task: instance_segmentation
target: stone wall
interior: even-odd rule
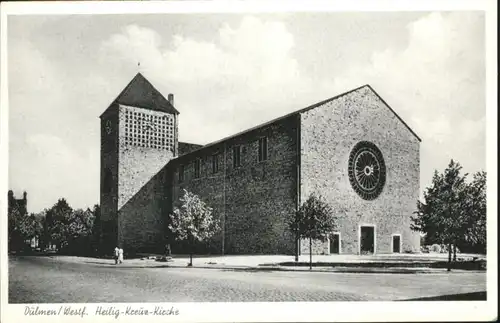
[[[221,221],[222,230],[207,243],[197,246],[198,253],[255,254],[294,254],[294,240],[287,227],[287,220],[293,217],[298,203],[306,199],[314,191],[322,194],[332,206],[338,219],[337,231],[341,233],[341,253],[358,253],[360,225],[375,226],[376,253],[390,252],[392,234],[402,234],[402,251],[419,251],[419,235],[410,230],[410,217],[414,210],[419,194],[419,141],[370,87],[366,86],[300,112],[178,157],[177,152],[186,153],[178,144],[178,117],[174,116],[174,151],[143,147],[126,146],[124,140],[123,110],[139,108],[120,106],[106,114],[101,120],[101,193],[106,171],[111,174],[112,185],[109,193],[101,194],[103,220],[124,247],[128,251],[163,250],[168,215],[179,202],[180,194],[186,189],[200,196],[214,211],[215,216]],[[379,197],[371,201],[363,200],[351,187],[347,173],[349,153],[358,141],[371,141],[382,151],[387,170],[386,184]],[[259,138],[267,137],[268,160],[258,161]],[[233,167],[233,149],[236,145],[241,147],[241,167]],[[328,240],[324,243],[315,242],[314,253],[328,253]],[[112,135],[105,136],[105,122],[108,118],[112,123]],[[195,178],[194,164],[197,159],[200,163],[200,176]],[[213,172],[213,155],[218,155],[218,170]],[[308,242],[301,242],[301,253],[308,253]],[[179,182],[179,168],[184,167],[184,180]],[[179,251],[186,246],[178,243]],[[155,110],[147,113],[164,114]]]
[[[100,190],[101,194],[100,198],[101,208],[101,217],[102,221],[114,220],[116,216],[118,193],[118,119],[117,106],[115,110],[111,109],[101,118],[101,163]],[[110,133],[108,133],[106,129],[109,120]],[[109,184],[109,190],[104,189]]]
[[[119,211],[118,233],[119,241],[127,253],[144,252],[148,252],[163,253],[165,245],[165,232],[166,224],[165,217],[168,212],[168,201],[166,198],[165,181],[167,168],[164,168],[156,174],[131,198],[123,205]]]
[[[310,243],[309,239],[301,239],[300,242],[300,254],[303,255],[309,255],[311,249],[313,255],[328,255],[329,253],[329,241],[327,238],[325,241],[317,240],[312,239],[311,248],[310,247]]]
[[[170,150],[139,146],[127,145],[124,139],[125,135],[125,110],[137,110],[152,115],[162,116],[167,113],[119,105],[119,157],[118,198],[118,241],[127,251],[147,251],[154,247],[159,249],[163,245],[165,225],[164,221],[166,188],[165,184],[166,172],[163,167],[174,157],[174,152]],[[175,141],[174,146],[178,145]]]
[[[223,155],[223,146],[214,146],[203,150],[202,154],[191,155],[184,157],[180,157],[172,161],[168,166],[171,174],[168,185],[171,189],[169,196],[171,196],[172,208],[176,207],[180,207],[180,199],[184,189],[199,196],[206,204],[212,208],[214,216],[223,224],[224,196],[223,197],[224,186]],[[218,254],[222,253],[222,232],[218,232],[212,239],[205,244],[196,245],[196,253],[209,253]],[[189,252],[189,246],[185,243],[176,242],[174,237],[171,237],[172,249],[172,253],[185,253]],[[200,178],[194,178],[194,160],[200,159]],[[212,156],[219,154],[218,165],[219,171],[214,173],[212,170]],[[184,167],[184,179],[181,183],[179,179],[179,167]]]
[[[102,115],[100,129],[101,133],[100,162],[100,199],[102,230],[102,250],[107,253],[112,252],[117,240],[117,212],[118,190],[118,107],[114,106]],[[110,132],[106,131],[109,126]]]
[[[214,209],[214,213],[220,219],[223,229],[209,244],[208,248],[210,252],[232,254],[292,254],[294,250],[293,239],[286,228],[286,220],[294,214],[296,206],[297,190],[296,180],[297,170],[297,140],[296,115],[248,132],[181,157],[173,161],[173,204],[178,207],[181,191],[186,189],[198,195]],[[268,160],[258,162],[259,138],[267,137],[268,145]],[[233,168],[233,146],[241,146],[241,167]],[[200,159],[201,166],[200,177],[194,178],[194,161]],[[218,154],[219,170],[215,175],[212,168],[212,156]],[[182,164],[184,168],[184,180],[179,184],[179,168]]]
[[[301,113],[301,201],[305,200],[313,190],[323,195],[332,206],[338,219],[338,230],[342,237],[341,245],[342,253],[359,253],[359,226],[365,224],[375,226],[375,253],[391,253],[391,234],[402,234],[403,251],[419,252],[419,235],[410,230],[410,218],[416,207],[416,203],[419,196],[419,141],[415,136],[376,94],[370,87],[365,86],[314,108]],[[381,150],[386,164],[387,178],[383,191],[375,200],[365,201],[352,189],[348,175],[348,161],[350,152],[358,141],[371,141]]]

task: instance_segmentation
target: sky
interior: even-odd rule
[[[51,206],[63,196],[73,208],[90,207],[99,202],[100,142],[99,117],[137,72],[141,72],[162,94],[174,93],[176,109],[180,111],[179,131],[180,141],[205,144],[360,86],[369,83],[421,138],[421,191],[430,184],[434,170],[443,171],[452,158],[461,164],[465,172],[472,173],[486,169],[485,46],[484,13],[464,12],[385,12],[244,14],[202,14],[9,16],[7,20],[9,120],[9,186],[19,198],[27,190],[29,212],[38,212]]]

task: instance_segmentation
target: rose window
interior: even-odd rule
[[[350,153],[348,170],[350,183],[359,196],[366,200],[372,200],[379,196],[382,191],[385,184],[386,176],[386,170],[384,160],[381,152],[373,143],[365,141],[357,143]]]

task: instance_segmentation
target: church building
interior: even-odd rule
[[[171,243],[173,253],[183,253],[183,245],[174,241],[167,231],[168,216],[178,204],[183,188],[196,194],[213,209],[214,215],[220,219],[221,229],[210,241],[197,247],[197,253],[226,254],[294,254],[296,246],[295,240],[286,223],[312,192],[322,195],[336,213],[337,228],[325,242],[315,242],[313,252],[317,254],[343,253],[348,254],[420,252],[419,234],[410,229],[411,218],[419,197],[420,139],[383,99],[368,85],[363,86],[206,145],[197,145],[179,141],[178,128],[181,119],[172,94],[165,97],[139,72],[101,115],[101,219],[103,227],[103,247],[110,250],[119,245],[129,252],[163,252],[166,243]],[[302,253],[308,253],[308,244],[300,243]]]

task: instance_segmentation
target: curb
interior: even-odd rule
[[[344,267],[330,268],[326,267],[320,268],[316,267],[311,270],[309,268],[274,266],[247,266],[215,265],[211,266],[203,265],[195,265],[192,267],[188,267],[184,265],[163,264],[165,265],[137,265],[126,265],[120,268],[164,268],[193,269],[205,269],[228,270],[254,272],[270,272],[274,271],[293,272],[338,273],[362,273],[385,274],[443,274],[478,273],[485,273],[485,271],[462,270],[454,269],[449,272],[444,268],[407,268],[403,267],[383,268],[362,268]]]
[[[347,273],[362,273],[385,274],[441,274],[480,273],[486,273],[486,271],[478,270],[473,270],[453,269],[449,272],[444,268],[412,267],[363,267],[339,266],[335,267],[329,266],[313,266],[312,270],[305,266],[284,266],[264,264],[260,265],[234,265],[216,264],[212,265],[204,264],[197,264],[195,262],[193,267],[188,267],[186,262],[153,262],[139,261],[132,263],[126,261],[120,265],[114,265],[111,261],[108,263],[93,263],[102,266],[120,268],[160,268],[197,269],[207,269],[228,270],[254,272],[268,272],[272,271],[295,272]],[[73,263],[78,263],[80,262],[67,261]]]
[[[338,273],[362,273],[385,274],[425,274],[448,273],[469,273],[473,271],[467,270],[452,270],[451,272],[447,272],[446,269],[415,268],[391,268],[387,269],[381,268],[352,268],[344,267],[332,268],[314,268],[311,270],[307,268],[281,267],[273,267],[269,268],[263,267],[246,267],[242,270],[253,271],[273,271],[296,272],[305,272]],[[232,269],[241,270],[241,268],[225,267],[220,267],[216,269]],[[210,267],[203,267],[206,268],[212,268]]]

